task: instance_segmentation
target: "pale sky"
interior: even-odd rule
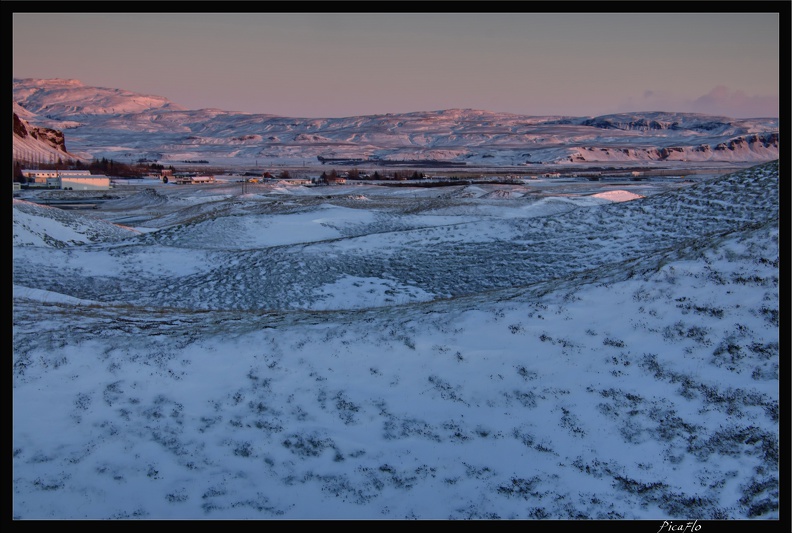
[[[86,85],[121,89],[164,97],[188,109],[210,108],[296,117],[324,118],[462,108],[522,114],[584,116],[633,111],[672,111],[708,113],[736,117],[777,117],[779,113],[779,45],[781,17],[779,13],[265,13],[19,13],[13,13],[13,78],[76,78]]]

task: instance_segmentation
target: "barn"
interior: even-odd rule
[[[111,187],[111,182],[109,176],[99,175],[86,175],[74,176],[60,175],[60,188],[64,190],[109,190]]]

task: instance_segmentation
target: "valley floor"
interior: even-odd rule
[[[14,519],[289,519],[657,520],[779,520],[779,245],[778,166],[776,161],[728,175],[656,182],[525,185],[472,184],[438,188],[330,187],[249,187],[233,181],[205,187],[123,184],[91,211],[65,210],[38,203],[49,195],[25,192],[14,202],[13,313],[13,512]]]

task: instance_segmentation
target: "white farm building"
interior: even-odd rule
[[[22,172],[24,177],[34,180],[28,184],[33,187],[41,187],[56,188],[64,190],[107,190],[111,188],[111,181],[108,176],[91,174],[89,170],[23,170]]]

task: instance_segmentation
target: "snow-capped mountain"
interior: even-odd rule
[[[64,131],[72,151],[86,158],[107,158],[123,162],[156,161],[165,164],[198,161],[227,166],[285,164],[402,165],[437,164],[503,166],[597,162],[633,163],[651,165],[669,162],[763,162],[778,158],[778,118],[739,119],[687,113],[648,112],[590,117],[527,116],[468,109],[459,109],[337,118],[296,118],[208,109],[187,110],[162,97],[143,95],[119,89],[89,87],[76,80],[14,79],[13,101],[26,110],[30,123]]]
[[[154,109],[167,110],[182,110],[182,108],[162,97],[138,94],[126,90],[85,86],[79,80],[67,79],[51,79],[47,80],[26,79],[22,80],[14,80],[14,101],[24,102],[23,107],[35,108],[39,114],[56,116],[79,115],[132,114]]]

